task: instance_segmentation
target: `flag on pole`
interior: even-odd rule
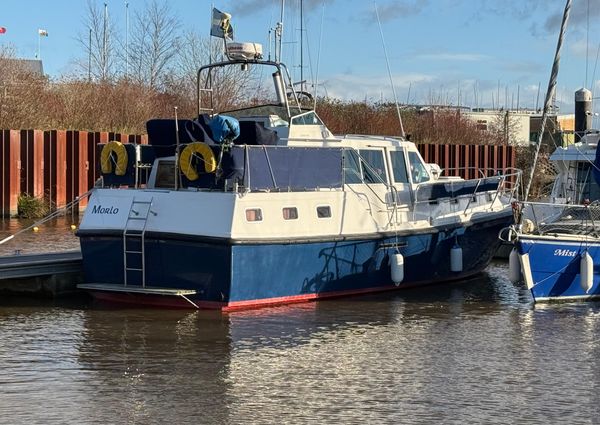
[[[231,15],[227,13],[219,11],[219,10],[213,7],[212,14],[212,22],[210,34],[212,36],[221,38],[225,39],[226,38],[233,40],[233,28],[230,21],[231,19]]]
[[[7,32],[5,31],[7,31],[5,27],[0,27],[0,34],[3,34]]]
[[[44,29],[38,29],[38,33],[40,37],[41,36],[48,37],[48,31]]]

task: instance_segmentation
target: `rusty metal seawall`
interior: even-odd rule
[[[5,218],[16,214],[18,197],[22,194],[47,198],[56,209],[64,206],[89,190],[100,175],[96,146],[99,143],[105,143],[111,140],[117,140],[123,143],[147,143],[147,136],[122,134],[109,132],[92,132],[69,130],[0,130],[0,215]],[[85,207],[87,200],[83,200],[80,207]]]
[[[514,146],[502,145],[456,145],[434,144],[418,144],[417,147],[426,163],[437,163],[442,169],[450,171],[445,175],[455,175],[466,179],[481,178],[480,170],[493,171],[503,171],[512,168],[516,168],[516,149]]]

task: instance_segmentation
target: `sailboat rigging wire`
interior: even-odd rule
[[[532,163],[531,169],[524,196],[524,200],[527,201],[535,171],[546,123],[548,114],[551,104],[552,98],[555,92],[560,60],[560,53],[564,36],[566,31],[566,27],[570,12],[572,0],[567,0],[566,3],[557,44],[553,65],[546,95],[540,128],[537,139],[537,143],[533,162]]]
[[[401,137],[405,137],[405,134],[397,98],[390,67],[383,33],[380,19],[376,2],[374,0],[373,2],[378,23],[386,62],[388,72],[391,86],[393,94],[397,112],[400,126],[400,133]]]
[[[320,28],[319,39],[319,44],[317,58],[316,70],[314,82],[314,97],[313,101],[314,101],[313,107],[316,111],[317,96],[318,88],[318,77],[320,61],[320,57],[321,53],[323,26],[325,10],[325,0],[322,0],[322,12]]]
[[[592,81],[591,92],[592,90],[592,113],[594,110],[594,104],[595,104],[594,100],[595,96],[594,95],[594,91],[596,84],[594,84],[595,78],[600,52],[600,42],[598,45],[595,62],[594,64],[594,68],[591,81]],[[592,115],[592,121],[595,117],[595,115]],[[593,124],[592,123],[592,128],[594,128]]]

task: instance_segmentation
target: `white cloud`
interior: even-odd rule
[[[378,100],[382,98],[389,101],[393,99],[393,94],[389,79],[386,75],[363,77],[351,74],[339,74],[330,76],[319,85],[325,88],[320,90],[320,95],[325,95],[334,98],[346,100],[363,100],[366,98],[370,100]],[[399,98],[404,96],[404,100],[398,99],[402,102],[405,101],[409,87],[425,84],[435,83],[436,77],[431,75],[414,73],[407,74],[397,74],[393,76],[393,80],[396,91]]]
[[[468,62],[483,61],[491,59],[491,56],[481,54],[471,53],[430,53],[428,54],[419,54],[415,56],[416,59],[423,60],[451,61],[466,61]]]

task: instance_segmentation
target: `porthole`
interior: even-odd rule
[[[254,208],[252,209],[247,209],[245,210],[246,218],[247,221],[252,222],[262,221],[263,217],[262,216],[262,212],[260,208]]]
[[[330,206],[318,206],[317,209],[317,217],[320,218],[330,218],[331,216],[331,210]]]
[[[298,211],[296,207],[286,207],[282,209],[284,221],[285,220],[293,220],[298,219]]]

